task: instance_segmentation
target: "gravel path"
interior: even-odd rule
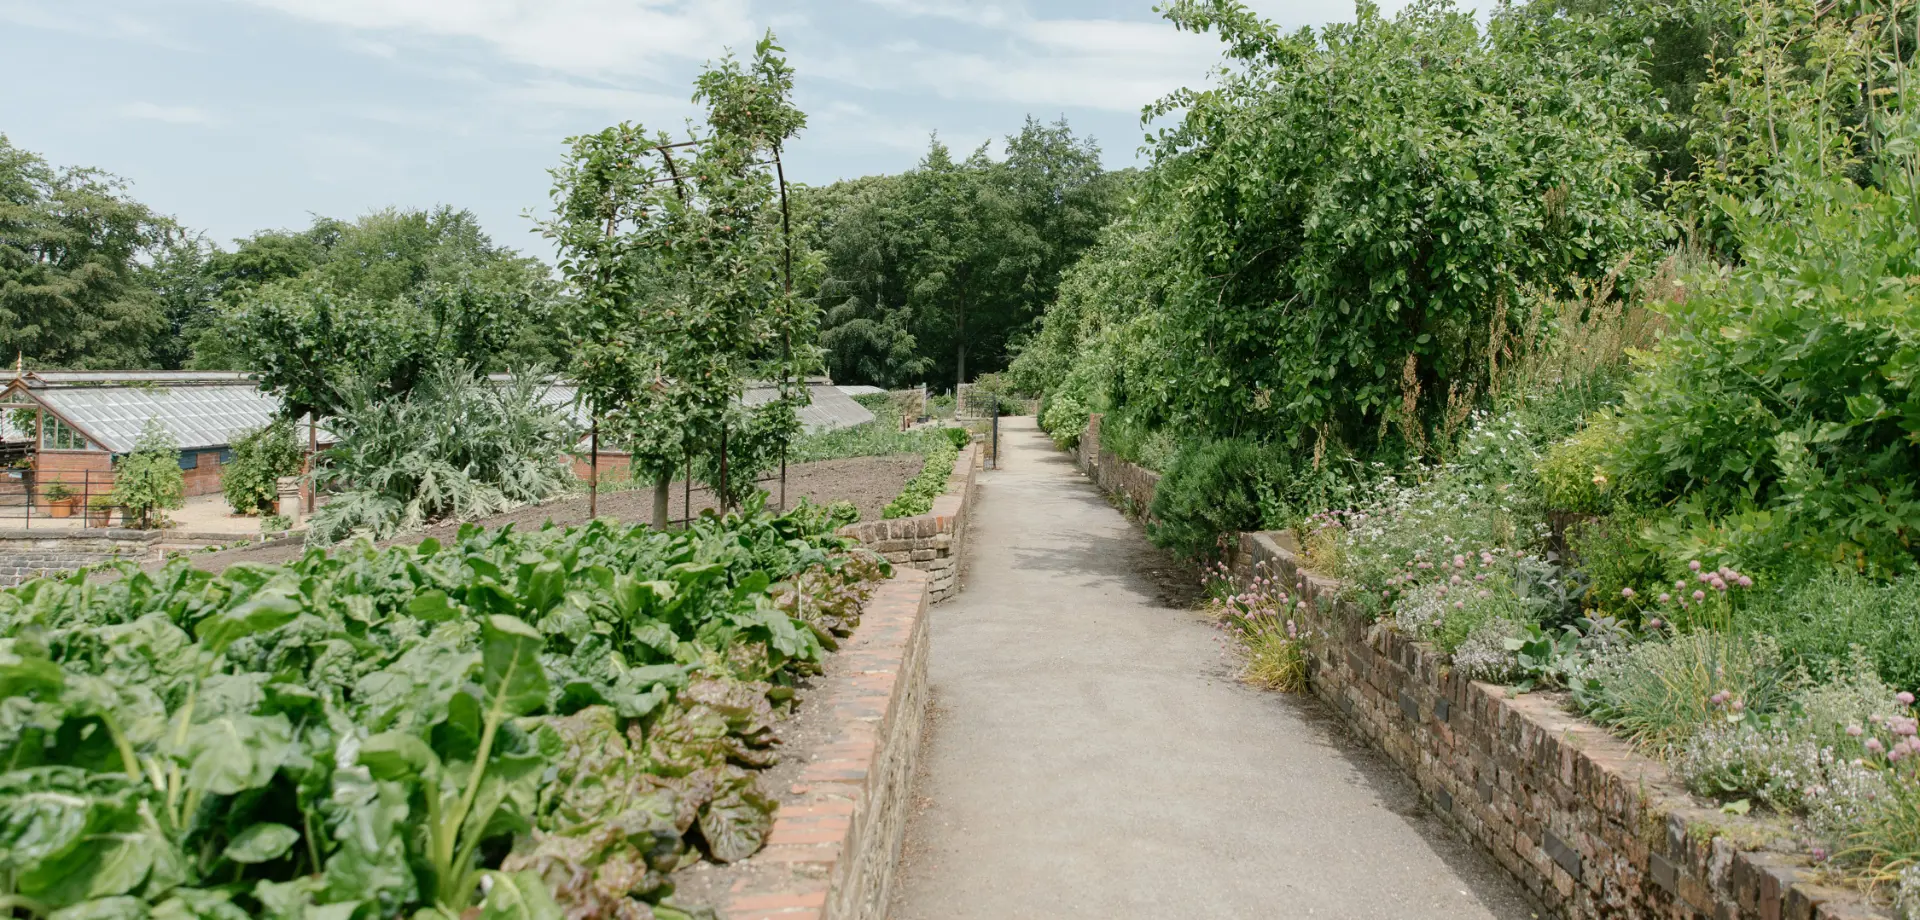
[[[891,916],[895,920],[969,920],[973,918],[1491,918],[1515,920],[1537,916],[1520,888],[1470,845],[1425,813],[1415,790],[1390,764],[1355,741],[1311,698],[1256,691],[1238,682],[1219,632],[1152,574],[1173,568],[1025,419],[1002,421],[1003,470],[983,473],[971,528],[964,594],[933,611],[931,671],[934,712]]]

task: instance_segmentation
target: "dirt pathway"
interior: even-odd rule
[[[1425,812],[1414,789],[1391,765],[1347,736],[1316,701],[1254,690],[1237,682],[1217,629],[1173,601],[1150,574],[1168,563],[1036,429],[1023,418],[1002,423],[1003,470],[982,474],[962,596],[934,610],[931,669],[935,709],[907,841],[907,861],[896,883],[892,920],[1128,918],[1530,918],[1537,915],[1517,884]]]

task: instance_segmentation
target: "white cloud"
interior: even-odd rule
[[[200,107],[180,105],[164,105],[143,101],[137,101],[120,106],[119,113],[125,117],[183,125],[211,125],[218,122],[218,118],[210,112]]]
[[[925,151],[936,129],[929,124],[881,116],[856,103],[835,99],[810,112],[806,140],[811,144],[842,150],[856,150],[876,146],[902,152],[918,154]]]
[[[585,76],[642,75],[662,77],[673,72],[672,61],[714,57],[723,45],[744,46],[758,38],[746,0],[240,0],[309,20],[360,31],[384,34],[390,38],[425,37],[474,41],[490,47],[514,62],[559,72]]]
[[[193,45],[163,26],[135,16],[88,8],[79,4],[56,4],[23,0],[0,0],[0,22],[7,22],[28,28],[116,39],[184,51],[196,50]]]
[[[871,4],[903,15],[941,18],[976,25],[992,27],[1006,26],[1025,17],[1024,10],[1000,4],[979,2],[975,0],[865,0]]]
[[[826,61],[807,61],[809,74],[822,75],[867,89],[928,91],[942,98],[1012,102],[1043,109],[1081,107],[1130,113],[1181,87],[1204,83],[1221,50],[1213,38],[1180,32],[1160,23],[1107,20],[1024,19],[996,28],[983,50],[961,50],[909,40],[888,42],[876,48],[843,52]]]
[[[665,117],[692,113],[692,106],[687,97],[607,86],[556,80],[536,80],[526,84],[501,90],[501,97],[509,102],[540,107],[557,107],[606,113],[630,120],[657,121]]]

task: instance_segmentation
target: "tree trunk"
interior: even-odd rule
[[[653,499],[653,520],[652,525],[656,530],[665,531],[669,525],[670,486],[672,477],[671,473],[663,473],[656,478]]]
[[[963,293],[959,303],[957,337],[958,341],[957,354],[957,370],[955,396],[957,401],[960,391],[959,386],[965,383],[965,365],[967,348],[966,331],[966,299]]]

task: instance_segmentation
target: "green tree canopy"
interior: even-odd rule
[[[201,328],[193,361],[198,366],[256,371],[265,387],[284,393],[289,414],[337,411],[347,388],[364,378],[380,391],[398,395],[414,388],[430,368],[452,363],[479,371],[508,370],[556,361],[560,335],[551,322],[560,297],[545,265],[492,243],[469,212],[441,208],[430,211],[383,210],[349,223],[322,218],[304,233],[268,232],[241,241],[233,252],[212,252],[203,258],[200,291],[208,298],[195,317]]]
[[[167,331],[166,311],[143,277],[142,260],[159,253],[178,233],[177,224],[130,197],[124,181],[97,169],[50,166],[42,157],[17,147],[0,134],[0,348],[10,358],[17,354],[39,366],[94,368],[131,368],[145,364],[156,339]]]
[[[935,137],[920,164],[902,175],[865,178],[804,190],[801,233],[819,259],[809,290],[823,312],[821,341],[836,380],[894,386],[929,380],[945,385],[1004,368],[1019,342],[1055,297],[1061,278],[1118,212],[1128,175],[1103,172],[1095,143],[1075,136],[1064,121],[1048,124],[1030,118],[1018,134],[1006,138],[1006,159],[995,161],[984,146],[961,159]]]

